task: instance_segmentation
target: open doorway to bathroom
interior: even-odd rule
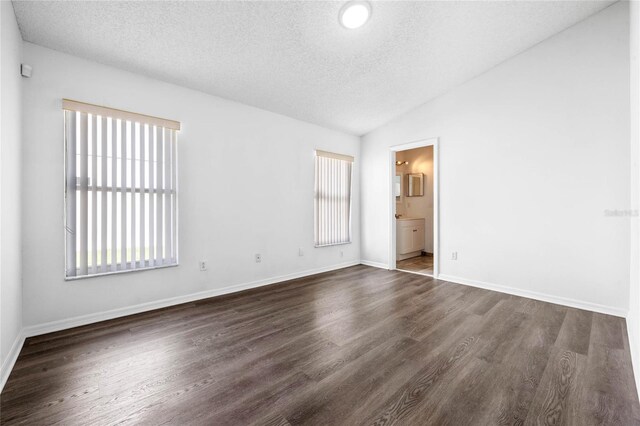
[[[392,258],[393,264],[389,268],[431,276],[437,276],[437,148],[435,139],[393,147],[392,152],[392,214]]]

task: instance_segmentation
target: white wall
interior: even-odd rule
[[[14,354],[10,351],[19,337],[22,326],[21,250],[21,240],[20,229],[21,225],[20,194],[22,189],[20,184],[21,172],[21,82],[20,70],[22,43],[11,2],[0,2],[0,141],[0,262],[0,360],[2,367],[0,374],[0,390],[8,372]]]
[[[630,82],[631,88],[630,92],[631,142],[630,154],[631,172],[630,181],[631,209],[637,211],[640,205],[640,3],[633,0],[630,4]],[[629,314],[627,318],[627,327],[629,336],[631,353],[634,366],[637,390],[640,390],[640,229],[638,217],[633,217],[631,223],[630,279],[629,308]]]
[[[403,192],[402,203],[396,203],[396,213],[400,214],[406,217],[419,218],[425,218],[425,251],[433,254],[433,206],[434,186],[433,173],[434,169],[433,156],[433,146],[414,149],[396,152],[396,161],[408,161],[410,164],[396,166],[396,173],[403,173]],[[411,173],[422,173],[424,176],[424,195],[419,197],[406,197],[407,175]]]
[[[25,325],[34,325],[222,288],[359,261],[359,211],[360,141],[358,137],[341,133],[265,111],[80,59],[25,42],[24,60],[33,66],[33,77],[24,83],[24,218],[23,225],[25,266],[24,271]],[[62,97],[178,120],[184,125],[179,137],[179,227],[180,267],[64,282],[63,183],[63,134]],[[314,152],[316,148],[355,156],[353,211],[353,245],[313,248],[313,224]],[[199,259],[208,260],[209,270],[203,273],[198,270]],[[262,263],[254,263],[255,253],[262,253]],[[304,248],[304,257],[298,257],[298,248]]]
[[[389,263],[389,146],[435,137],[440,138],[440,204],[441,272],[445,277],[483,284],[498,285],[529,296],[550,296],[554,299],[622,314],[628,309],[629,287],[630,218],[605,217],[605,209],[629,209],[629,30],[628,3],[621,2],[616,4],[365,136],[362,147],[362,261]],[[451,251],[458,251],[458,261],[451,261]]]

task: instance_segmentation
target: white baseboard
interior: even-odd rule
[[[0,369],[0,392],[1,392],[17,360],[19,354],[23,346],[25,340],[25,336],[23,330],[21,330],[16,337],[9,352]]]
[[[389,269],[388,265],[383,263],[366,260],[361,260],[360,263],[367,266],[370,266],[383,269]]]
[[[632,330],[634,327],[630,326],[630,322],[635,318],[628,316],[626,320],[627,324],[627,333],[631,357],[632,366],[636,385],[636,390],[639,400],[640,398],[640,360],[639,358],[640,354],[638,350],[640,343],[636,341],[636,337]]]
[[[570,307],[626,318],[628,312],[624,309],[566,298],[537,292],[519,289],[511,287],[474,280],[444,274],[440,274],[437,279],[451,282],[513,295],[542,301]]]
[[[175,297],[97,313],[91,314],[40,324],[23,327],[15,340],[9,353],[0,370],[0,392],[1,392],[15,364],[26,338],[67,329],[134,314],[209,298],[273,284],[352,266],[359,265],[361,261],[352,261],[326,267],[313,269],[251,282],[218,289],[214,289],[182,296]]]
[[[348,262],[321,268],[299,272],[207,291],[190,294],[92,314],[46,323],[24,327],[16,338],[9,353],[0,370],[0,392],[4,386],[17,359],[26,338],[57,331],[157,309],[232,293],[326,272],[340,269],[361,264],[384,269],[388,269],[388,265],[378,262],[362,260]],[[524,297],[566,306],[622,317],[627,317],[627,310],[560,297],[494,284],[442,274],[437,279],[451,282]]]
[[[358,265],[361,261],[352,261],[331,266],[313,269],[251,282],[180,296],[160,300],[117,309],[60,320],[41,324],[28,326],[23,329],[23,334],[26,338],[94,323],[153,310],[227,294],[260,287],[281,282],[348,267]]]

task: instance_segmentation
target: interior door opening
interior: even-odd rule
[[[392,227],[391,262],[390,269],[396,269],[429,276],[437,277],[437,151],[436,140],[430,140],[419,143],[394,147],[391,152],[392,188]]]

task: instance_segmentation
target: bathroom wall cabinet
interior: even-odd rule
[[[397,260],[402,260],[420,255],[425,248],[425,219],[421,218],[402,218],[397,220],[397,256],[396,254]]]

